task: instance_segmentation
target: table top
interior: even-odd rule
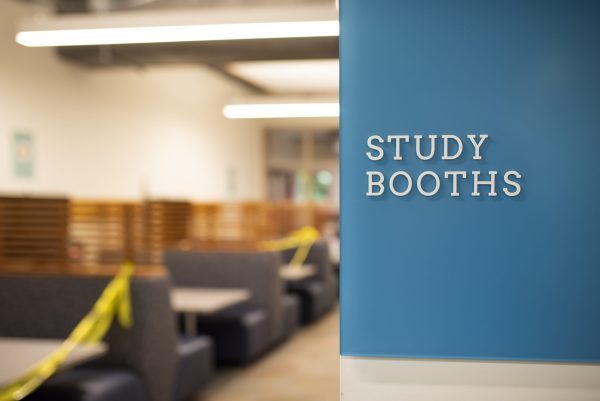
[[[251,295],[250,290],[241,288],[225,288],[191,287],[177,287],[171,290],[171,300],[173,308],[178,312],[189,312],[203,314],[210,314],[250,299]]]
[[[316,273],[315,265],[309,264],[299,266],[285,265],[281,267],[280,272],[280,277],[287,281],[298,281],[314,276]]]
[[[0,382],[0,386],[6,385],[18,379],[44,358],[59,348],[63,341],[62,340],[31,338],[16,338],[0,337]],[[100,344],[89,344],[77,346],[69,355],[64,363],[61,365],[60,370],[65,370],[77,365],[101,356],[106,353],[108,348],[106,344],[98,343]]]
[[[339,265],[340,261],[340,243],[339,239],[335,239],[337,240],[329,240],[328,243],[330,259],[331,262],[336,265]]]

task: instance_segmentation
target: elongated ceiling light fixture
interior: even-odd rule
[[[224,116],[230,119],[261,119],[284,118],[303,118],[326,117],[339,117],[340,111],[339,103],[332,102],[330,103],[273,103],[251,104],[231,104],[224,107],[223,112]]]
[[[338,12],[332,4],[292,4],[280,5],[213,7],[198,7],[174,10],[71,14],[63,15],[50,14],[44,15],[32,15],[19,20],[16,41],[22,45],[32,47],[45,47],[165,43],[257,39],[298,38],[319,37],[339,37]]]
[[[15,42],[28,47],[49,47],[128,44],[189,42],[204,41],[263,39],[315,37],[328,37],[339,36],[339,22],[335,20],[314,20],[307,21],[265,22],[231,23],[188,25],[142,26],[68,29],[57,29],[23,30],[17,33]]]

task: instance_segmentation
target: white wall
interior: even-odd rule
[[[15,24],[18,17],[31,9],[14,1],[2,0],[0,4],[0,192],[59,193],[82,198],[138,198],[145,194],[156,197],[181,197],[200,200],[240,199],[261,198],[264,194],[263,148],[260,126],[254,122],[225,120],[220,109],[230,98],[242,94],[242,89],[209,69],[198,66],[148,68],[143,70],[127,69],[90,69],[61,61],[51,49],[21,47],[14,43]],[[35,174],[32,179],[14,178],[10,146],[13,133],[18,128],[34,134]]]

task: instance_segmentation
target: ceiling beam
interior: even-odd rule
[[[149,44],[105,46],[65,47],[59,49],[59,54],[63,57],[74,60],[84,62],[89,65],[98,67],[119,65],[124,66],[132,65],[131,60],[136,60],[136,64],[208,64],[218,66],[237,61],[320,59],[338,58],[339,50],[337,37],[326,37],[324,38],[300,38],[247,40],[204,42],[193,42],[166,44]],[[108,49],[114,54],[109,64],[102,55],[102,48]]]

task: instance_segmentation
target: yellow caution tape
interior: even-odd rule
[[[116,277],[111,280],[98,299],[91,310],[77,325],[66,340],[62,343],[58,349],[31,368],[23,377],[0,389],[0,401],[16,401],[21,400],[31,393],[53,375],[76,347],[83,344],[92,344],[100,342],[104,337],[109,329],[115,316],[122,327],[129,328],[133,326],[130,292],[130,280],[135,267],[130,263],[125,263]]]
[[[262,241],[259,245],[261,249],[271,251],[278,251],[295,248],[297,249],[290,263],[291,266],[301,266],[305,261],[312,246],[320,237],[319,231],[313,227],[304,227],[294,231],[287,237],[281,239],[265,241]]]

